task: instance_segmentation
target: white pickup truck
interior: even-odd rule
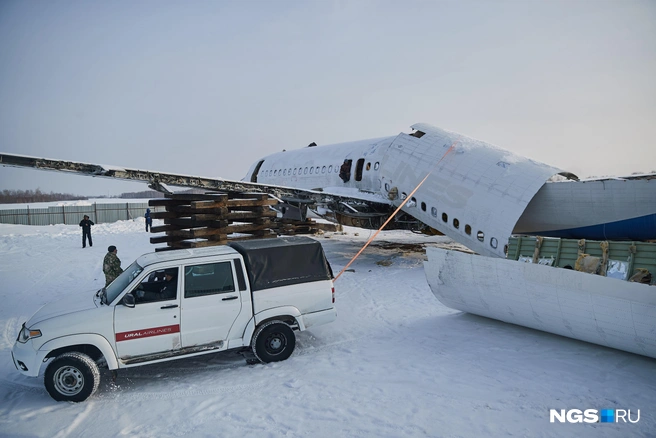
[[[46,389],[55,400],[81,402],[96,392],[100,380],[99,363],[115,372],[119,369],[228,350],[250,351],[262,362],[285,361],[295,348],[295,332],[334,321],[336,317],[332,271],[319,242],[306,237],[284,237],[232,243],[226,246],[158,252],[142,255],[108,286],[98,291],[72,295],[43,306],[23,325],[12,351],[13,362],[18,370],[28,376],[37,377],[45,365],[44,380]]]

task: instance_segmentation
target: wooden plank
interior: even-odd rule
[[[196,228],[192,229],[187,229],[181,230],[169,231],[168,234],[174,236],[181,236],[187,239],[191,239],[210,236],[224,234],[226,234],[222,231],[226,228]]]
[[[228,231],[228,234],[236,233],[240,233],[244,232],[245,233],[253,231],[258,231],[272,228],[270,224],[262,224],[258,225],[250,224],[236,224],[234,225],[230,225],[224,229]]]
[[[209,236],[207,240],[212,241],[227,241],[228,237],[228,235],[226,234],[218,234],[214,236]]]
[[[180,228],[179,227],[172,225],[163,225],[159,226],[151,226],[150,232],[152,233],[169,232],[167,231],[177,230]]]
[[[165,224],[174,225],[178,226],[182,228],[200,228],[204,227],[215,228],[221,228],[227,226],[228,222],[224,220],[213,220],[197,221],[187,218],[173,218],[169,219],[165,219]]]
[[[193,220],[199,221],[203,221],[220,220],[224,219],[225,215],[204,214],[193,214],[189,217]]]
[[[194,208],[186,205],[184,206],[179,206],[175,207],[173,211],[177,213],[182,217],[187,216],[194,214],[205,214],[217,216],[222,216],[229,212],[226,207],[222,207],[208,208],[202,209]],[[216,218],[220,220],[220,217]]]
[[[152,237],[150,239],[150,243],[152,244],[165,243],[177,241],[185,240],[185,237],[179,236],[166,235],[162,236]]]
[[[226,219],[232,220],[247,219],[258,219],[264,217],[275,217],[278,215],[274,210],[269,212],[263,212],[259,213],[255,212],[231,212],[226,215]]]
[[[216,201],[191,201],[190,205],[192,209],[210,209],[223,207],[227,206],[227,202],[223,200],[218,200]]]
[[[256,213],[260,213],[260,214],[272,212],[276,213],[276,217],[279,213],[275,210],[272,210],[269,206],[261,207],[255,206],[257,207],[241,207],[229,208],[229,212],[234,213],[241,212]]]
[[[159,219],[176,218],[180,215],[175,212],[166,211],[164,212],[151,212],[151,218],[155,219]]]

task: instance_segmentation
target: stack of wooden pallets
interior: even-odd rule
[[[279,202],[266,194],[256,193],[208,193],[206,194],[167,194],[165,199],[153,199],[148,202],[151,207],[159,206],[164,207],[166,211],[150,213],[153,219],[163,219],[164,225],[150,227],[152,233],[166,233],[162,236],[151,237],[150,242],[154,244],[167,243],[166,247],[156,248],[156,251],[185,248],[194,248],[224,244],[229,241],[273,237],[283,234],[287,235],[316,233],[319,229],[335,231],[338,226],[331,224],[318,224],[310,219],[300,221],[278,218],[278,212],[270,208]]]

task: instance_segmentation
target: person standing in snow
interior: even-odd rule
[[[84,215],[83,220],[79,224],[80,227],[82,227],[82,247],[85,248],[86,246],[86,241],[88,237],[89,246],[92,247],[91,226],[96,224],[90,220],[88,215]]]
[[[148,232],[150,227],[152,226],[152,219],[150,214],[150,210],[148,207],[146,210],[145,216],[145,221],[146,231]]]
[[[120,260],[117,256],[117,249],[114,245],[108,246],[108,253],[105,255],[103,263],[103,271],[105,275],[106,279],[106,287],[117,277],[123,272]]]

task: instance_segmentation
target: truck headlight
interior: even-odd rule
[[[35,338],[42,336],[42,334],[40,330],[33,329],[33,330],[28,329],[24,324],[23,324],[22,328],[19,333],[17,341],[21,343],[25,343],[26,342],[30,339]]]

